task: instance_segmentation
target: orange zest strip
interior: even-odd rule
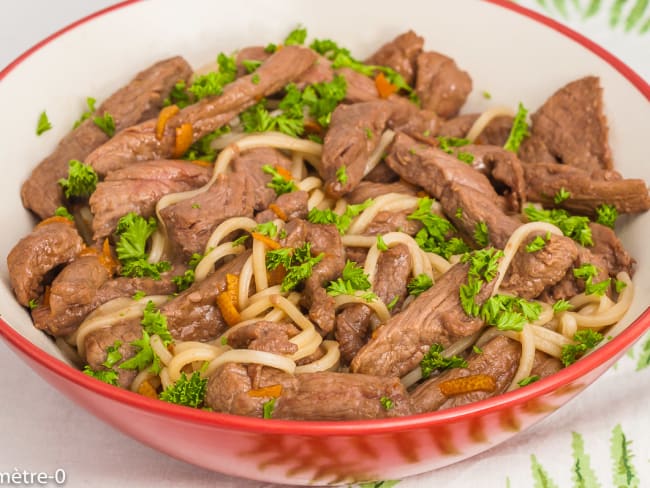
[[[193,164],[195,164],[202,167],[206,167],[210,168],[213,167],[213,164],[207,161],[201,160],[192,160],[188,162],[190,162]]]
[[[248,391],[248,395],[252,397],[268,397],[277,398],[281,396],[282,390],[282,385],[280,384],[273,385],[256,389],[252,389]]]
[[[98,256],[99,253],[97,249],[92,247],[86,246],[84,246],[81,250],[78,255],[79,257],[90,256]]]
[[[387,99],[391,95],[398,91],[398,87],[388,81],[383,72],[379,72],[375,78],[375,85],[380,98]]]
[[[137,392],[141,395],[145,396],[145,397],[157,399],[158,397],[156,391],[153,387],[149,382],[150,381],[144,380],[140,385]]]
[[[293,176],[290,171],[283,167],[276,164],[275,169],[279,175],[281,175],[284,179],[288,181],[292,181],[293,180]]]
[[[170,118],[177,114],[180,110],[177,105],[172,105],[165,107],[160,111],[156,124],[155,131],[155,135],[156,139],[160,141],[163,137],[166,125]]]
[[[230,294],[226,291],[225,291],[218,294],[216,300],[219,309],[225,321],[228,326],[232,326],[236,324],[241,320],[239,312],[231,300]]]
[[[99,258],[100,262],[108,272],[110,277],[114,274],[118,266],[118,261],[114,258],[110,244],[109,240],[110,239],[106,238],[103,243],[102,248],[102,252]]]
[[[277,217],[286,222],[288,218],[284,210],[277,205],[273,203],[268,207]]]
[[[496,381],[492,376],[484,374],[473,375],[444,381],[439,384],[440,391],[446,396],[450,396],[480,391],[492,392],[496,390]]]
[[[255,232],[251,232],[251,236],[256,240],[263,242],[265,245],[271,249],[277,249],[282,248],[280,244],[269,237],[265,235]]]
[[[36,227],[38,227],[54,223],[64,223],[73,226],[75,225],[74,222],[65,217],[61,216],[53,216],[45,219],[39,222]]]
[[[45,291],[44,292],[42,306],[45,307],[49,308],[50,306],[51,287],[49,285],[45,287]]]
[[[176,135],[174,147],[171,157],[178,158],[184,155],[190,147],[193,141],[193,129],[191,123],[183,123],[181,126],[176,128]]]
[[[239,276],[231,273],[226,273],[226,292],[229,294],[231,301],[236,308],[239,300],[238,296],[239,294]]]

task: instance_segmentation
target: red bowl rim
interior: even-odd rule
[[[550,393],[579,379],[620,354],[642,336],[650,327],[650,306],[639,317],[615,338],[592,353],[559,372],[523,388],[478,402],[446,410],[411,416],[386,419],[355,421],[302,421],[268,420],[205,411],[184,407],[145,397],[104,383],[88,376],[43,351],[11,327],[4,319],[0,318],[0,335],[19,352],[61,378],[89,391],[135,408],[182,421],[212,426],[216,428],[270,434],[328,436],[377,434],[438,426],[461,420],[469,420],[519,405]],[[592,41],[563,25],[551,19],[508,0],[483,0],[511,10],[546,25],[577,42],[600,57],[618,71],[650,101],[650,85],[640,76],[616,57]],[[110,12],[138,2],[141,0],[126,0],[85,17],[56,32],[33,46],[0,71],[0,81],[33,53],[53,40],[78,26]]]

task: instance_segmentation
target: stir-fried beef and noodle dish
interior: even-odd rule
[[[472,77],[445,54],[423,49],[424,40],[412,31],[399,35],[362,62],[331,39],[305,43],[306,30],[298,28],[279,45],[246,47],[231,55],[220,53],[214,66],[195,72],[181,56],[161,61],[145,69],[96,107],[93,98],[75,126],[33,171],[21,189],[22,203],[42,220],[17,244],[6,258],[16,299],[30,310],[35,326],[52,336],[65,355],[88,374],[110,384],[169,402],[245,416],[309,420],[382,418],[428,412],[469,403],[523,387],[568,366],[619,332],[618,323],[632,302],[634,261],[613,231],[617,215],[647,211],[650,201],[645,181],[624,178],[614,170],[599,79],[592,75],[549,89],[549,99],[529,115],[524,105],[459,114],[472,88]]]

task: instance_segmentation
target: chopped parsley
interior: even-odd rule
[[[108,112],[104,112],[104,116],[97,116],[93,118],[93,121],[96,126],[105,133],[108,137],[112,137],[115,133],[116,128],[115,126],[115,122],[112,116]]]
[[[561,356],[561,360],[564,365],[568,366],[572,364],[580,358],[587,352],[593,348],[602,341],[603,335],[598,332],[591,329],[585,329],[575,333],[574,338],[575,344],[567,344],[562,347]]]
[[[368,140],[372,140],[374,136],[372,130],[368,127],[364,128],[366,137]]]
[[[483,91],[482,94],[483,98],[488,99],[488,100],[492,98],[491,93],[487,91]]]
[[[240,114],[240,118],[245,132],[250,133],[255,132],[278,131],[294,137],[297,137],[303,133],[304,129],[304,123],[302,113],[297,117],[292,117],[285,113],[274,116],[273,117],[265,107],[266,101],[262,100],[249,108]]]
[[[261,66],[262,62],[258,60],[244,60],[243,59],[242,64],[248,73],[252,73],[256,70]]]
[[[268,183],[267,186],[275,191],[278,196],[283,194],[292,192],[297,190],[298,188],[293,180],[288,179],[279,172],[278,169],[271,166],[267,164],[261,167],[263,172],[272,176],[271,182]]]
[[[274,398],[271,398],[271,399],[264,403],[263,406],[263,418],[266,419],[271,419],[272,417],[273,412],[275,408],[276,400],[278,399]]]
[[[457,158],[465,163],[470,164],[474,161],[474,155],[468,152],[457,151],[457,148],[462,147],[471,143],[468,139],[445,136],[437,136],[438,148],[451,155],[455,153]]]
[[[268,270],[274,270],[281,265],[285,268],[286,273],[282,281],[281,288],[283,292],[291,291],[303,281],[311,276],[313,267],[323,259],[325,253],[320,253],[317,257],[312,257],[311,252],[311,243],[307,242],[302,246],[297,248],[282,248],[275,250],[268,251],[266,255],[266,266]]]
[[[455,217],[460,220],[461,219],[463,218],[463,209],[460,207],[458,207],[455,212]]]
[[[569,310],[573,308],[573,305],[569,302],[568,301],[563,299],[559,299],[554,303],[552,307],[554,312],[557,313]]]
[[[433,282],[431,278],[426,274],[422,273],[413,278],[407,285],[407,289],[410,295],[412,295],[416,297],[433,286]]]
[[[284,40],[283,44],[287,46],[294,45],[303,45],[306,39],[307,35],[307,29],[303,27],[297,27],[296,29],[292,30]]]
[[[259,74],[258,73],[254,73],[251,78],[251,82],[256,85],[259,84],[260,80]]]
[[[481,247],[486,247],[489,241],[488,234],[488,229],[487,225],[484,221],[480,221],[475,224],[474,232],[473,236],[476,243]]]
[[[195,271],[196,267],[203,257],[204,256],[198,253],[194,253],[191,257],[188,263],[189,269],[186,270],[183,275],[179,275],[172,277],[172,282],[176,285],[178,292],[183,291],[190,287],[194,283],[195,279]]]
[[[278,231],[276,224],[272,221],[269,222],[258,224],[252,231],[272,238],[276,236]]]
[[[229,125],[225,125],[204,136],[192,144],[185,155],[183,159],[192,161],[199,160],[209,162],[213,162],[215,159],[218,151],[212,147],[212,142],[219,137],[231,131],[231,127]]]
[[[371,284],[367,275],[362,268],[358,266],[352,261],[348,260],[345,265],[340,277],[335,281],[331,281],[327,287],[327,293],[332,296],[345,295],[354,295],[358,291],[366,291],[371,288]],[[375,294],[369,294],[368,298],[375,298]]]
[[[167,317],[161,314],[160,310],[157,310],[155,305],[152,301],[148,301],[143,313],[143,317],[141,321],[141,324],[146,332],[150,335],[158,335],[161,339],[164,345],[167,346],[174,342],[173,338],[167,327]]]
[[[580,216],[572,216],[564,210],[560,209],[542,210],[538,209],[532,205],[528,205],[524,210],[529,220],[547,222],[555,225],[560,228],[564,235],[571,238],[577,242],[584,246],[593,246],[592,234],[589,225],[589,218]]]
[[[426,379],[430,376],[433,371],[438,370],[443,370],[455,368],[466,368],[468,365],[467,361],[461,357],[457,356],[445,357],[442,353],[444,348],[441,344],[433,343],[420,362],[420,366],[422,373],[422,377]]]
[[[613,229],[615,225],[616,221],[618,217],[618,212],[615,206],[606,204],[602,204],[596,208],[596,213],[597,215],[596,222],[602,225],[604,225]]]
[[[321,224],[334,224],[342,236],[349,228],[353,219],[363,211],[374,203],[373,199],[368,199],[361,204],[351,205],[347,205],[346,209],[342,215],[338,215],[331,209],[320,210],[315,207],[310,210],[307,218],[309,222]]]
[[[498,294],[488,298],[480,308],[480,317],[489,325],[494,326],[500,330],[508,330],[521,331],[526,323],[533,322],[538,319],[542,310],[540,303],[530,302],[522,298]]]
[[[472,351],[476,354],[483,354],[483,350],[478,346],[477,345],[473,345],[472,347]]]
[[[541,378],[537,375],[534,375],[526,377],[516,383],[521,387],[523,387],[535,382],[539,380]]]
[[[621,292],[627,285],[624,281],[616,279],[615,278],[614,283],[615,290],[617,293],[621,293]]]
[[[112,369],[108,370],[100,370],[96,371],[92,369],[89,365],[86,365],[83,370],[83,373],[87,375],[97,379],[111,385],[117,386],[118,377],[118,373]]]
[[[113,344],[107,348],[106,355],[106,360],[101,364],[107,368],[111,368],[120,361],[123,357],[119,350],[123,342],[116,340]]]
[[[64,217],[73,222],[74,222],[74,218],[72,214],[70,214],[66,207],[62,206],[60,206],[55,210],[54,215],[57,216]]]
[[[191,100],[187,88],[186,84],[184,80],[180,80],[171,89],[169,97],[163,101],[163,106],[176,105],[181,109],[191,104]]]
[[[91,97],[86,97],[87,110],[83,112],[79,119],[73,124],[73,129],[76,128],[87,119],[90,118],[95,111],[95,107],[96,99]]]
[[[457,151],[456,155],[457,159],[467,164],[472,164],[474,160],[474,155],[468,152]]]
[[[43,111],[40,115],[37,124],[36,130],[36,134],[39,136],[52,128],[52,124],[50,122],[46,113],[46,111]]]
[[[235,247],[241,245],[243,245],[250,237],[251,236],[247,234],[243,234],[243,235],[236,239],[232,241],[232,246]]]
[[[561,187],[556,193],[554,196],[554,203],[558,205],[570,198],[571,194],[563,187]]]
[[[162,400],[170,403],[197,408],[204,402],[205,395],[207,387],[207,378],[201,378],[200,371],[194,371],[188,380],[185,373],[181,371],[181,376],[177,381],[162,392],[159,397]]]
[[[137,291],[132,295],[132,299],[136,301],[138,301],[146,296],[146,294],[144,291],[140,290],[138,291]]]
[[[80,161],[74,159],[69,161],[68,178],[63,178],[58,180],[59,185],[63,188],[66,198],[75,197],[85,197],[89,196],[94,192],[99,179],[97,174],[90,165],[86,165]]]
[[[411,220],[417,220],[423,223],[423,228],[419,230],[415,237],[415,240],[419,247],[425,251],[434,253],[440,255],[446,259],[455,254],[462,254],[470,250],[463,240],[457,237],[452,237],[447,240],[447,236],[456,232],[455,227],[446,219],[436,214],[432,210],[433,200],[428,197],[423,197],[418,200],[417,209],[411,214],[407,218]]]
[[[598,269],[593,264],[587,263],[579,267],[573,269],[573,275],[577,278],[585,281],[585,295],[595,294],[601,296],[605,293],[610,286],[611,282],[611,278],[608,278],[600,282],[596,283],[593,282],[594,277],[598,275]]]
[[[530,253],[539,251],[545,247],[547,241],[541,236],[537,235],[529,244],[527,244],[525,248],[526,252]]]
[[[466,253],[462,256],[461,262],[469,264],[467,283],[460,286],[459,291],[459,296],[462,308],[470,316],[478,316],[481,310],[480,305],[476,303],[475,298],[480,292],[483,283],[492,281],[496,276],[499,260],[503,256],[503,252],[493,248],[488,248]]]
[[[38,301],[35,299],[30,299],[28,303],[28,306],[30,310],[33,310],[39,306]]]
[[[512,127],[507,140],[504,146],[504,149],[517,153],[522,142],[529,134],[528,125],[526,121],[528,112],[521,102],[519,104],[517,113],[514,118]]]
[[[384,396],[380,398],[380,402],[383,408],[388,411],[394,408],[394,404],[393,400],[389,397]]]
[[[116,245],[116,250],[117,256],[122,265],[121,273],[123,276],[138,277],[150,277],[154,279],[160,279],[160,273],[171,269],[170,263],[166,261],[162,261],[157,263],[150,263],[147,261],[148,257],[146,250],[146,244],[149,237],[155,232],[157,225],[156,219],[152,217],[146,219],[132,212],[120,218],[117,225],[116,233],[120,238]]]
[[[398,302],[400,297],[398,296],[400,295],[396,295],[388,304],[386,304],[388,310],[391,311],[393,311],[392,310]]]
[[[377,235],[376,242],[376,243],[378,250],[384,252],[384,251],[388,251],[388,246],[385,242],[382,235]]]
[[[336,174],[336,178],[338,182],[344,185],[348,182],[348,176],[346,171],[346,167],[347,166],[343,165],[337,169]]]
[[[197,76],[187,91],[193,94],[196,101],[211,96],[221,95],[223,91],[223,87],[227,84],[235,80],[237,73],[236,61],[234,56],[228,56],[221,52],[217,57],[218,71],[210,72],[204,75]]]
[[[138,348],[137,353],[131,358],[126,360],[119,365],[119,369],[137,370],[142,371],[154,363],[154,357],[157,358],[150,344],[150,337],[146,330],[143,329],[141,338],[129,343],[132,346]]]

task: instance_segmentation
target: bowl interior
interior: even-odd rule
[[[4,165],[0,188],[5,199],[0,211],[3,222],[11,223],[0,236],[0,254],[5,257],[18,240],[30,231],[34,219],[20,204],[19,188],[33,167],[50,152],[83,111],[87,95],[102,100],[142,68],[163,57],[181,54],[196,68],[213,60],[220,51],[229,52],[241,47],[281,41],[290,30],[300,24],[308,28],[309,38],[330,38],[349,48],[361,60],[384,42],[411,27],[426,39],[425,48],[446,53],[472,75],[474,90],[462,112],[482,111],[497,104],[515,107],[520,100],[533,111],[562,84],[586,75],[598,75],[604,87],[605,107],[610,126],[610,139],[616,167],[624,176],[650,180],[644,137],[650,124],[650,105],[645,96],[605,60],[559,33],[496,4],[466,0],[445,3],[444,11],[427,1],[407,1],[398,8],[383,8],[373,1],[346,2],[331,0],[326,9],[341,13],[334,22],[308,2],[290,1],[207,2],[188,0],[181,9],[172,1],[139,2],[106,13],[78,26],[49,42],[0,76],[0,103],[11,116],[0,118],[0,133],[7,135],[1,148]],[[650,248],[645,244],[650,214],[621,219],[618,230],[627,249],[638,261],[636,277],[637,292],[634,303],[624,320],[629,323],[647,307],[650,288]],[[28,313],[16,303],[10,288],[6,266],[1,266],[0,311],[13,328],[43,350],[56,357],[63,358],[49,339],[33,328]],[[38,138],[35,134],[36,119],[44,109],[55,127]],[[488,101],[482,94],[486,90],[492,95]]]

